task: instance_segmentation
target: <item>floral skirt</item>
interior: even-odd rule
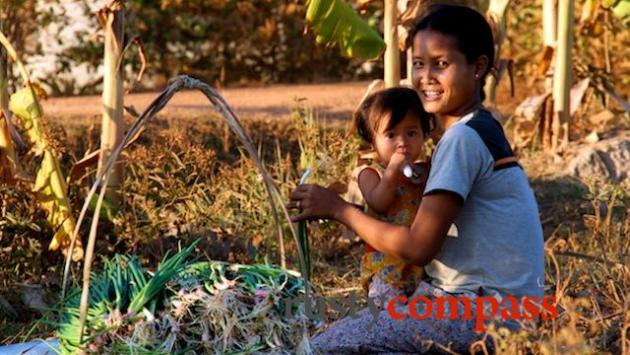
[[[361,274],[359,282],[363,287],[370,294],[369,297],[375,297],[381,295],[381,291],[373,286],[374,280],[377,279],[387,284],[392,288],[400,291],[404,294],[408,295],[414,292],[424,275],[423,267],[407,264],[397,258],[390,256],[378,251],[368,251],[363,256],[361,262]],[[392,292],[388,290],[381,290],[387,294]]]
[[[467,353],[470,345],[484,337],[482,333],[474,332],[475,319],[467,320],[460,317],[454,320],[450,319],[436,319],[434,311],[427,319],[419,320],[409,317],[402,319],[395,319],[391,316],[387,307],[375,315],[365,309],[357,313],[355,318],[347,317],[340,320],[325,331],[312,339],[313,349],[319,354],[414,354],[448,350],[452,351]],[[432,300],[434,310],[436,305],[435,298],[449,296],[462,296],[450,294],[422,280],[409,300],[417,296],[424,296]],[[408,304],[397,304],[395,309],[400,314],[408,311]],[[473,293],[464,296],[475,297]],[[487,344],[490,349],[492,344]]]

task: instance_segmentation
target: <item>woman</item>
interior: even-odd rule
[[[313,218],[330,218],[345,224],[375,249],[415,265],[424,266],[428,279],[420,283],[414,295],[426,295],[434,300],[448,296],[469,297],[490,296],[500,301],[507,298],[541,297],[544,278],[543,238],[535,199],[524,172],[515,159],[501,127],[483,107],[483,85],[494,59],[494,49],[491,29],[483,16],[471,9],[459,6],[437,5],[411,31],[413,62],[413,81],[426,111],[435,115],[438,125],[446,129],[432,156],[432,167],[421,204],[411,226],[397,226],[374,219],[345,202],[334,193],[316,185],[302,185],[293,192],[289,206],[301,210],[295,221]],[[356,319],[344,319],[312,340],[316,349],[329,354],[358,353],[416,353],[428,351],[431,343],[449,344],[454,351],[466,351],[469,345],[482,336],[475,319],[465,319],[463,311],[458,306],[456,319],[444,319],[433,314],[421,320],[416,317],[392,317],[392,309],[381,312],[373,325],[371,314],[363,313]],[[396,303],[396,310],[403,311],[404,305]]]

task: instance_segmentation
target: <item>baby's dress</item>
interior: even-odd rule
[[[423,269],[419,266],[407,264],[401,260],[392,256],[386,255],[366,244],[366,249],[361,262],[361,273],[360,282],[370,297],[389,299],[394,296],[401,295],[410,295],[415,289],[423,276]],[[428,176],[428,165],[424,163],[415,163],[416,170],[420,171],[419,181],[413,182],[408,179],[400,183],[396,190],[396,195],[394,201],[385,213],[378,213],[368,207],[367,213],[391,224],[410,226],[414,219],[419,206]],[[371,165],[359,170],[371,169],[375,171],[382,177],[384,169],[378,165]]]

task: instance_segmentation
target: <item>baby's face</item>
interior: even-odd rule
[[[384,118],[381,122],[375,133],[374,142],[374,147],[378,154],[380,160],[383,165],[387,166],[393,154],[398,153],[404,154],[408,162],[413,162],[419,159],[423,153],[424,140],[420,120],[413,113],[408,113],[406,117],[392,128],[387,129],[389,117]]]

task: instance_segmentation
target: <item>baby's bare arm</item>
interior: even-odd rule
[[[358,185],[364,199],[369,207],[375,211],[381,213],[386,212],[393,202],[396,194],[396,184],[395,177],[389,176],[390,174],[385,173],[382,178],[379,175],[374,169],[365,169],[358,175]]]

